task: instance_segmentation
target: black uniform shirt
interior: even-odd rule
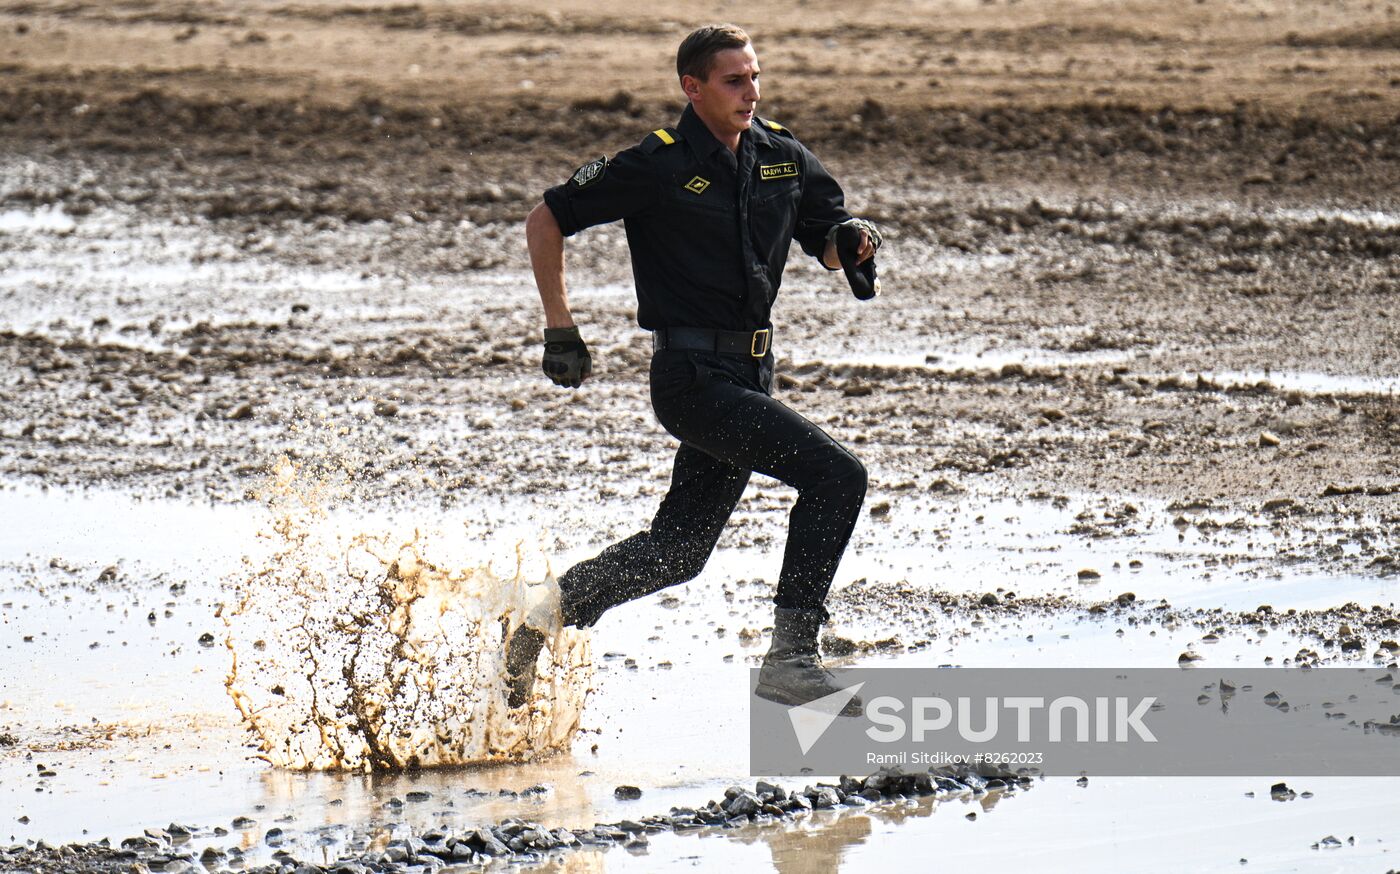
[[[543,197],[566,237],[588,227],[624,219],[639,303],[638,322],[643,328],[692,327],[753,331],[770,325],[770,312],[781,281],[790,245],[794,237],[806,253],[820,259],[829,227],[849,219],[841,188],[810,151],[779,125],[755,117],[751,128],[742,134],[737,155],[719,143],[689,105],[675,128],[656,131],[610,160],[603,157],[579,169],[567,183],[547,190]]]

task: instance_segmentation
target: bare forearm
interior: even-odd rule
[[[568,305],[564,273],[563,235],[551,210],[541,202],[530,214],[526,221],[526,237],[533,272],[544,310],[546,328],[571,327],[574,323]]]

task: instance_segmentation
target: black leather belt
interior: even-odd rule
[[[712,352],[716,354],[760,358],[766,356],[771,344],[771,329],[766,328],[751,332],[690,328],[665,328],[656,330],[653,335],[653,346],[655,351],[672,350],[687,350]]]

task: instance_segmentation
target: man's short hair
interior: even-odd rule
[[[752,42],[746,32],[737,26],[730,24],[702,26],[689,34],[682,42],[677,53],[677,68],[678,78],[690,75],[705,82],[714,65],[715,56],[720,52],[729,49],[742,48]]]

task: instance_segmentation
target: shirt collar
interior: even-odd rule
[[[703,121],[698,116],[691,105],[687,104],[677,125],[678,130],[686,140],[690,142],[695,153],[703,158],[707,158],[714,154],[716,150],[727,148],[715,138]],[[745,135],[741,136],[740,149],[743,149],[744,140],[748,140],[757,145],[766,146],[771,145],[769,135],[756,115],[752,124]]]

